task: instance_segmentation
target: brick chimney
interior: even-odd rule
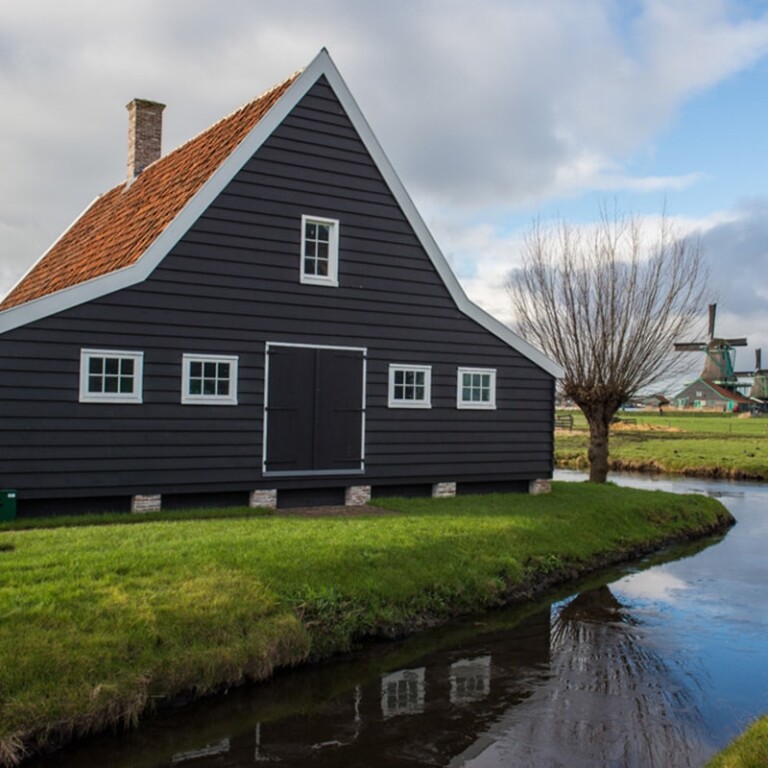
[[[144,169],[153,162],[161,157],[162,119],[162,112],[166,105],[156,102],[134,98],[126,107],[129,113],[128,152],[127,167],[127,180],[128,184],[135,180]]]

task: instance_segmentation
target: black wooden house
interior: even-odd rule
[[[161,105],[138,100],[130,104],[128,179],[94,201],[0,304],[0,487],[17,491],[19,515],[75,509],[139,509],[209,503],[293,504],[364,502],[371,494],[480,492],[493,489],[528,490],[531,483],[551,477],[553,465],[553,400],[557,366],[466,298],[326,51],[307,67],[167,155],[160,157]]]

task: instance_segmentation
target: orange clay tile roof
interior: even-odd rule
[[[134,264],[283,94],[300,73],[297,73],[221,120],[200,134],[150,165],[129,186],[124,182],[98,198],[64,234],[0,304],[0,311],[10,308]]]

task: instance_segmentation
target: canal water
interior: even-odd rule
[[[536,605],[503,610],[396,642],[370,645],[351,655],[280,674],[267,683],[159,713],[128,734],[100,736],[31,763],[36,768],[171,768],[230,768],[259,765],[383,768],[413,766],[572,768],[676,768],[701,766],[757,716],[768,713],[768,485],[700,480],[617,476],[614,481],[639,487],[710,494],[724,501],[739,523],[724,536],[670,551],[596,577]],[[560,472],[557,479],[582,479],[578,474]]]

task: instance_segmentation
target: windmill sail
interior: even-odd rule
[[[729,338],[715,337],[716,327],[717,305],[714,303],[709,305],[709,322],[708,331],[709,337],[707,341],[697,341],[679,342],[674,345],[675,350],[683,352],[692,352],[697,351],[705,353],[704,368],[699,378],[705,382],[723,387],[730,390],[735,391],[739,386],[738,376],[746,374],[736,372],[734,368],[735,358],[735,348],[747,346],[747,337]]]

